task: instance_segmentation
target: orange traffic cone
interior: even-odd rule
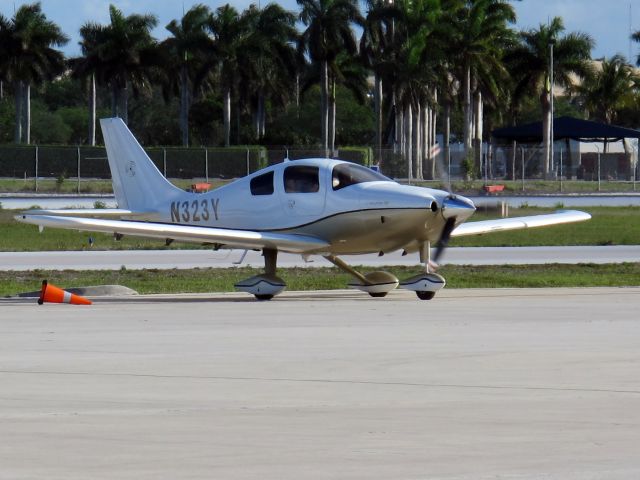
[[[41,293],[37,303],[41,305],[45,302],[54,303],[67,303],[79,305],[90,305],[93,303],[84,297],[68,292],[48,283],[47,280],[43,280]]]

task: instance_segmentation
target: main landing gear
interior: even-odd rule
[[[265,261],[265,273],[248,278],[239,282],[234,285],[237,290],[246,292],[254,295],[259,300],[269,300],[286,289],[286,285],[284,281],[276,275],[277,250],[273,249],[264,249],[263,254]]]
[[[431,262],[430,249],[430,243],[426,242],[420,249],[420,261],[424,266],[424,272],[401,282],[393,274],[383,271],[372,272],[365,275],[359,272],[335,255],[327,255],[323,257],[344,271],[355,277],[355,281],[351,282],[349,286],[365,292],[374,297],[384,297],[391,291],[398,288],[414,291],[420,300],[430,300],[435,297],[436,292],[444,287],[446,282],[443,277],[432,271],[436,266]],[[276,273],[277,249],[264,249],[263,254],[265,261],[265,273],[248,278],[235,284],[237,290],[252,294],[259,300],[269,300],[286,289],[286,284]]]

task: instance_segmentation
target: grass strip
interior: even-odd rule
[[[637,191],[638,185],[631,181],[612,181],[602,180],[599,185],[598,181],[578,180],[564,180],[563,182],[537,179],[525,179],[524,190],[521,179],[515,181],[511,180],[490,180],[491,184],[504,185],[503,195],[542,194],[595,193],[605,192],[610,193],[633,192]],[[76,178],[56,177],[58,178],[38,178],[37,193],[102,193],[109,194],[113,192],[111,179],[103,179],[81,178],[79,186]],[[36,193],[36,183],[34,178],[1,178],[0,183],[0,192],[7,193]],[[471,181],[454,181],[451,186],[454,192],[463,195],[485,195],[483,188],[485,181],[481,180]],[[442,181],[417,181],[412,184],[430,188],[445,189],[448,187]],[[168,178],[171,182],[180,188],[187,188],[192,184],[203,180]],[[227,179],[210,178],[209,182],[214,189],[231,181]]]
[[[23,292],[39,290],[43,278],[62,288],[111,284],[124,285],[142,294],[167,293],[197,293],[233,291],[233,283],[262,272],[258,269],[243,267],[222,269],[210,268],[182,270],[127,270],[123,268],[116,271],[63,271],[37,270],[24,272],[10,271],[0,271],[0,296],[11,296]],[[611,287],[640,286],[640,262],[619,264],[577,264],[478,266],[445,266],[438,271],[447,279],[447,288],[531,288],[554,287]],[[328,290],[345,288],[351,277],[336,268],[297,268],[280,269],[278,273],[286,282],[289,290],[301,291],[308,290]],[[401,279],[419,273],[419,267],[390,267],[385,269]],[[376,269],[362,267],[360,271],[367,273]]]

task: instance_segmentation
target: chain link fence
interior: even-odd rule
[[[190,148],[170,147],[152,147],[145,150],[158,169],[168,178],[186,179],[197,178],[235,178],[249,174],[267,166],[290,159],[325,157],[324,150],[316,148],[276,146],[272,147],[250,146],[248,147],[194,147]],[[92,178],[107,179],[111,177],[105,147],[39,146],[0,146],[0,177],[19,178],[57,178],[61,176],[68,178]],[[366,147],[347,147],[336,150],[331,156],[365,165],[371,164],[371,149]]]
[[[447,159],[444,149],[436,148],[437,154],[423,160],[421,176],[417,170],[415,157],[411,163],[412,170],[410,175],[408,159],[400,153],[391,149],[374,150],[374,161],[385,175],[399,179],[420,179],[441,181],[448,177],[451,181],[482,180],[486,183],[504,181],[520,182],[555,181],[581,181],[598,183],[605,182],[630,182],[634,184],[638,181],[640,172],[637,147],[632,148],[627,152],[604,152],[596,147],[596,152],[583,152],[556,147],[551,165],[547,173],[544,168],[544,149],[539,146],[492,146],[484,143],[480,157],[472,153],[470,164],[465,165],[464,146],[457,144],[450,147]]]
[[[423,159],[421,172],[417,171],[417,163],[414,158],[411,172],[406,158],[396,150],[367,147],[344,147],[332,152],[330,156],[377,168],[387,176],[402,180],[420,179],[441,181],[448,176],[453,182],[479,178],[485,182],[508,181],[524,183],[541,180],[574,181],[604,182],[634,182],[634,188],[639,175],[637,145],[627,153],[581,152],[556,147],[550,171],[545,174],[542,148],[538,146],[495,146],[483,145],[482,153],[469,167],[462,144],[450,145],[447,159],[444,150],[436,148],[436,156]],[[308,147],[268,146],[249,146],[245,147],[194,147],[190,148],[172,147],[156,147],[144,149],[162,174],[171,179],[223,179],[238,178],[282,161],[326,156],[323,149]],[[0,146],[0,177],[32,179],[56,178],[79,179],[110,179],[110,174],[105,147],[67,146],[32,146]]]

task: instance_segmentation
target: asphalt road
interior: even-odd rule
[[[382,300],[354,291],[287,293],[270,302],[258,302],[240,294],[97,299],[93,306],[38,305],[32,300],[0,300],[0,479],[213,479],[506,479],[611,480],[640,478],[640,321],[640,288],[501,290],[444,290],[431,302],[419,302],[411,292],[395,291]]]
[[[0,269],[5,270],[61,269],[82,270],[97,269],[116,270],[124,266],[128,269],[156,268],[160,269],[208,267],[226,268],[235,266],[242,257],[244,251],[178,250],[98,251],[91,250],[75,252],[66,251],[44,252],[0,252]],[[640,245],[634,246],[562,247],[487,247],[453,248],[448,249],[440,263],[445,264],[482,265],[562,263],[574,264],[579,263],[616,263],[640,261]],[[344,256],[345,261],[353,265],[381,266],[386,265],[414,265],[419,264],[417,254],[403,256],[398,252],[380,257],[376,255]],[[311,257],[311,262],[304,261],[300,255],[280,254],[278,258],[278,266],[283,267],[303,266],[312,267],[327,267],[332,265],[321,257]],[[263,269],[264,261],[259,252],[249,251],[242,264]]]

